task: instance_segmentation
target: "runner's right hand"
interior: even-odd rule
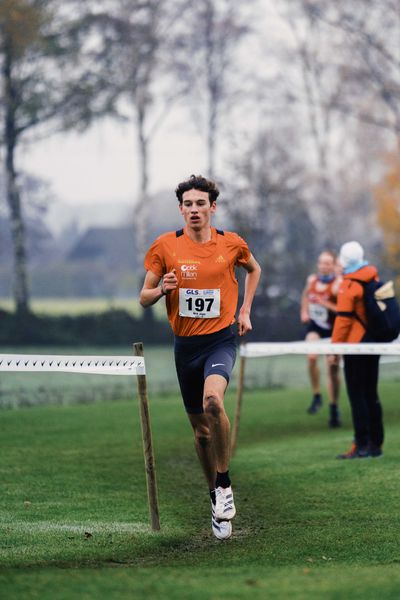
[[[171,269],[173,270],[169,272],[164,275],[162,281],[162,286],[163,293],[167,294],[171,292],[173,290],[177,289],[178,285],[178,280],[176,274],[176,269]]]

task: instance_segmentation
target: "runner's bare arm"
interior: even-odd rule
[[[176,275],[175,268],[170,272],[165,274],[162,278],[150,271],[147,271],[142,289],[139,298],[140,304],[145,308],[155,304],[162,297],[178,287],[178,281]],[[161,286],[159,284],[161,279]]]
[[[250,259],[246,264],[242,265],[247,272],[245,280],[245,286],[243,303],[240,309],[238,317],[238,331],[240,336],[244,336],[247,332],[252,330],[252,327],[250,317],[251,308],[261,273],[261,268],[255,258],[251,255]]]
[[[334,296],[337,296],[339,291],[340,286],[342,282],[343,278],[340,274],[339,276],[337,276],[332,286],[332,292]]]
[[[328,309],[328,310],[332,312],[336,312],[337,309],[336,304],[335,302],[332,302],[328,300],[325,300],[321,298],[317,298],[316,301],[316,303],[321,305]]]
[[[304,289],[302,293],[301,302],[301,309],[300,314],[301,322],[304,323],[309,323],[310,321],[308,305],[308,293],[309,287],[312,281],[315,277],[315,275],[310,275],[307,279],[307,281]]]
[[[336,312],[337,308],[336,301],[332,302],[327,300],[321,300],[321,298],[318,302],[332,312]],[[335,297],[337,297],[340,285],[342,281],[342,276],[337,276],[333,284],[331,289],[332,293]]]

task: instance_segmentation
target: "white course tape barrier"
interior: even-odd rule
[[[339,355],[400,355],[400,343],[396,342],[390,343],[364,343],[360,344],[342,343],[310,342],[261,342],[257,343],[249,343],[241,345],[240,350],[240,356],[250,358],[296,354],[305,355],[307,354],[330,355],[334,354]]]
[[[109,375],[145,375],[145,363],[143,357],[121,356],[85,356],[49,355],[29,355],[7,354],[0,354],[0,371],[27,372],[62,372],[88,374]]]

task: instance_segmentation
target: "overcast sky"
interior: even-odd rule
[[[105,202],[113,200],[125,200],[131,202],[138,194],[138,172],[134,125],[129,123],[123,125],[110,121],[96,123],[86,134],[64,133],[39,142],[26,144],[20,155],[21,166],[29,172],[46,180],[50,183],[57,199],[68,204]],[[204,171],[204,154],[202,142],[194,132],[189,130],[179,117],[179,113],[175,111],[158,132],[151,147],[151,192],[173,188],[177,182],[194,172]]]
[[[112,201],[125,201],[130,203],[138,197],[138,161],[134,125],[127,123],[123,125],[110,120],[97,123],[85,134],[65,133],[22,146],[18,155],[20,167],[32,174],[47,180],[51,185],[56,199],[64,204],[72,205],[104,203]],[[171,111],[169,116],[158,131],[150,148],[150,193],[169,189],[173,191],[177,183],[193,173],[202,173],[206,175],[206,159],[204,142],[190,123],[188,111],[178,108]],[[269,37],[287,35],[284,24],[277,18],[273,3],[263,0],[260,4],[265,21],[257,19],[257,27],[262,35],[267,29]],[[247,42],[243,60],[249,60],[249,42]],[[255,46],[250,53],[251,62],[255,61]],[[257,43],[257,35],[253,40]]]

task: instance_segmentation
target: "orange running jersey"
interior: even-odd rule
[[[324,283],[319,280],[317,275],[314,275],[309,283],[307,294],[309,315],[311,320],[315,322],[320,328],[328,330],[332,328],[335,316],[335,314],[330,311],[325,307],[318,303],[318,300],[323,300],[336,303],[337,297],[337,288],[338,282],[337,277],[328,283]]]
[[[145,268],[161,278],[166,273],[175,269],[178,280],[178,288],[166,295],[167,314],[174,334],[181,336],[193,336],[214,333],[234,323],[238,299],[238,283],[234,272],[235,266],[245,264],[250,260],[251,254],[246,242],[234,232],[218,232],[213,226],[211,230],[212,236],[208,243],[197,243],[192,241],[183,230],[176,232],[169,232],[158,237],[147,252],[144,261]]]

